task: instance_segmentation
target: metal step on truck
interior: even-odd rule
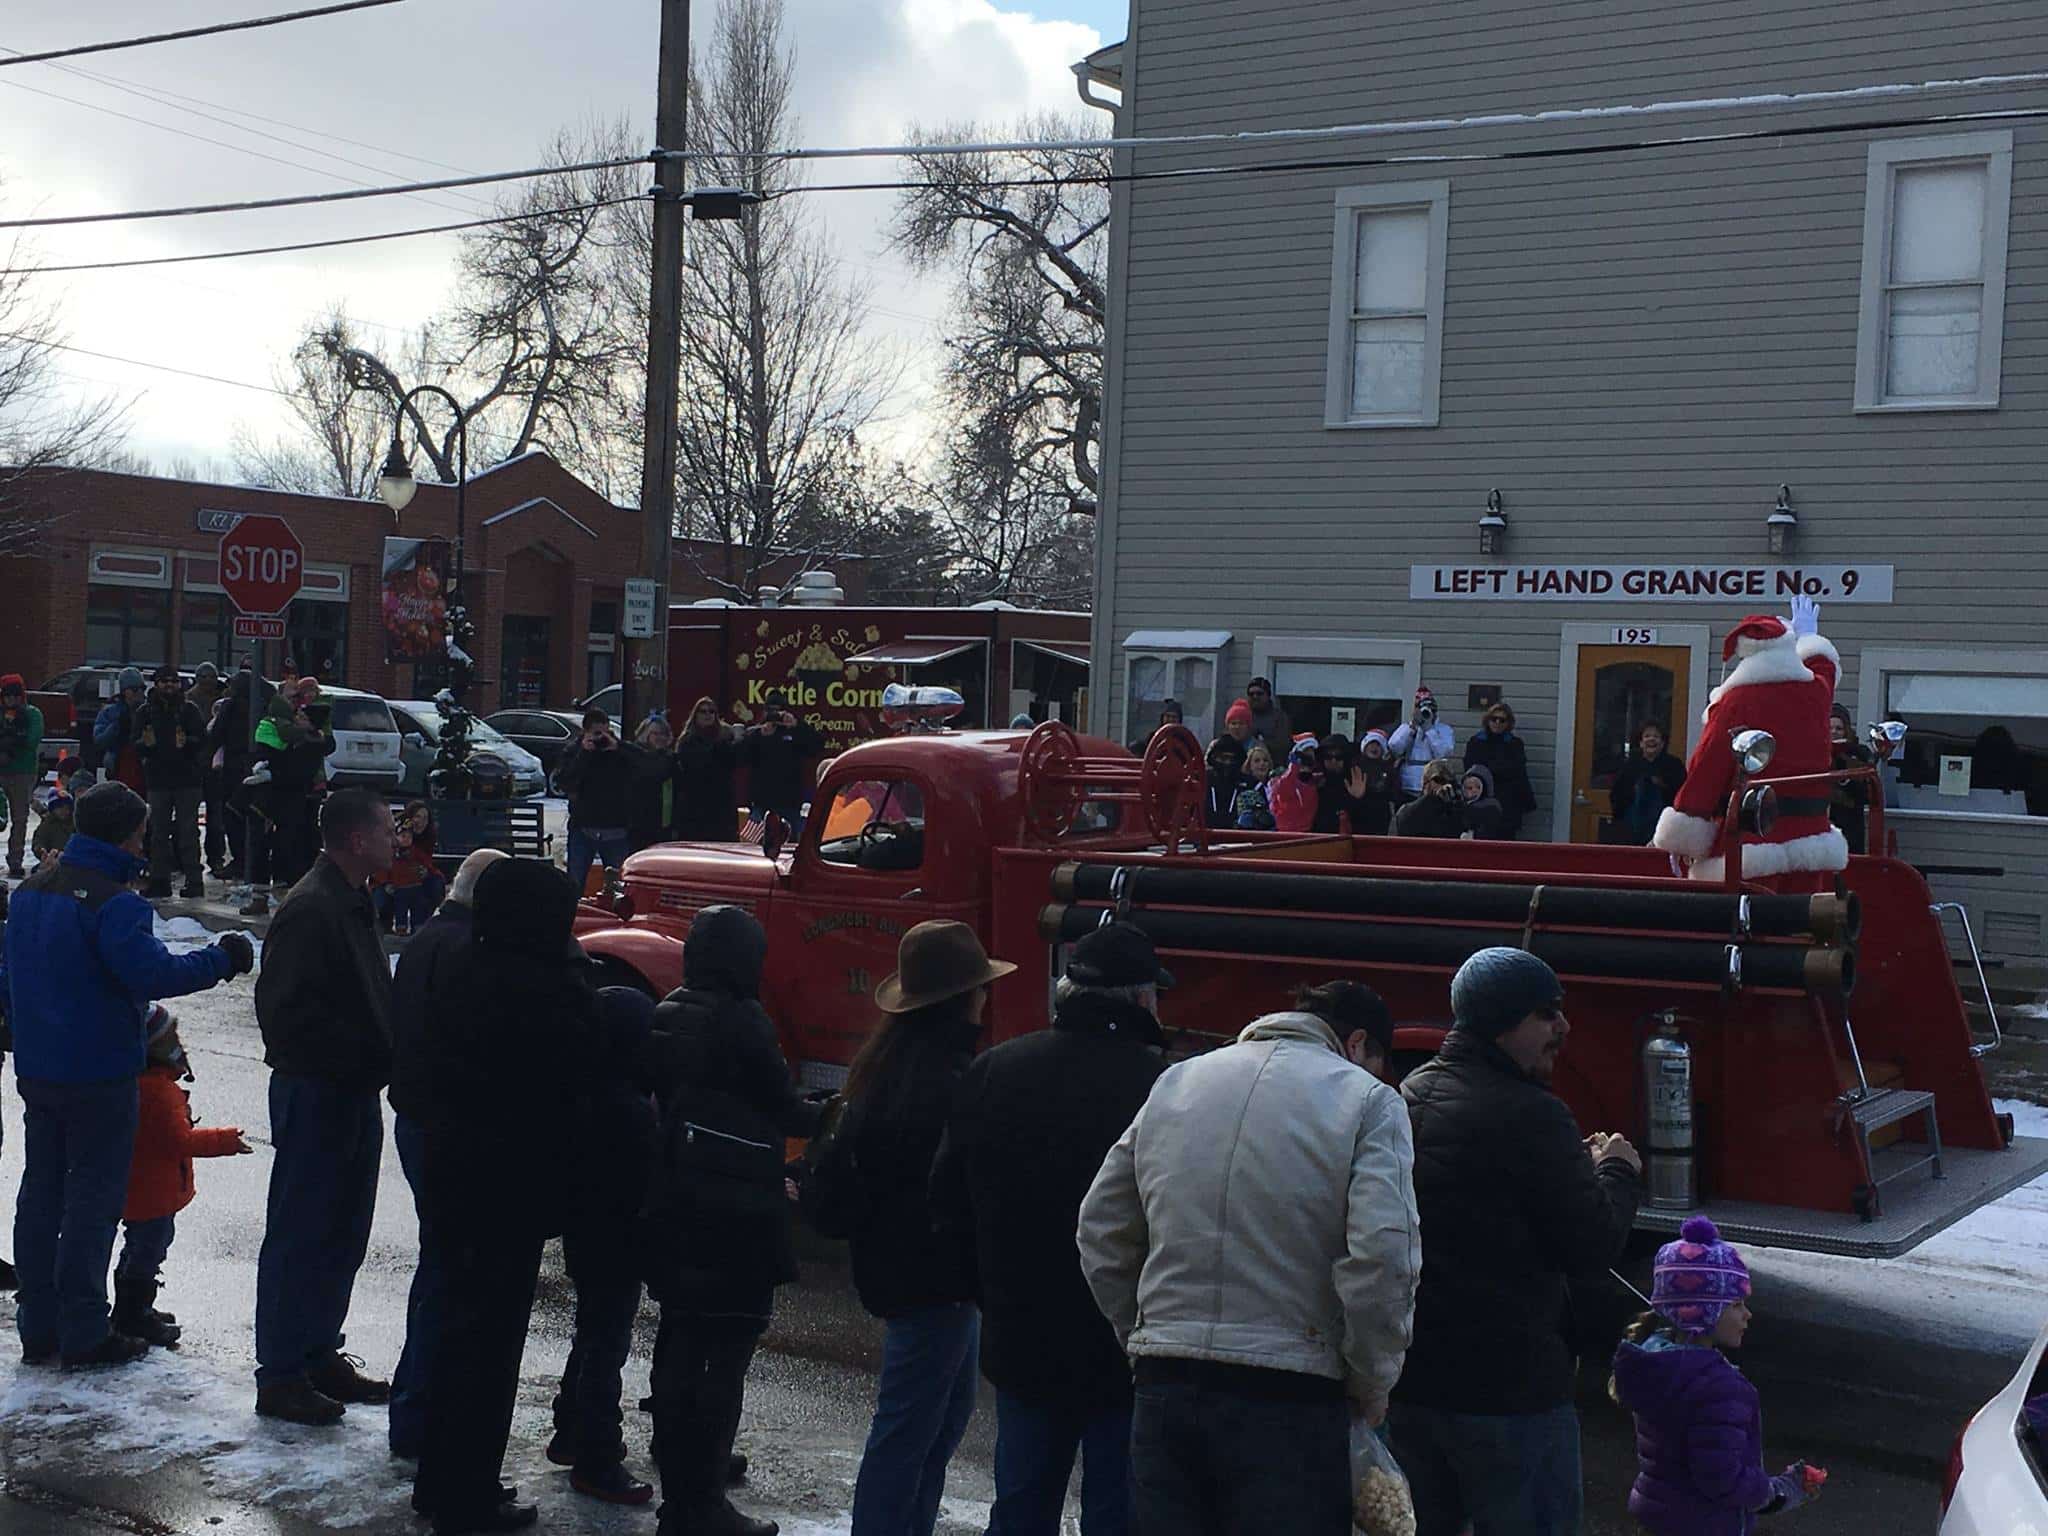
[[[1649,1234],[1674,1233],[1687,1213],[1705,1211],[1732,1241],[1867,1257],[1898,1255],[2048,1169],[2048,1140],[2015,1138],[1987,1091],[1941,918],[1922,876],[1896,858],[1859,856],[1817,891],[1743,878],[1739,853],[1778,790],[1815,788],[1740,767],[1728,807],[1726,872],[1713,884],[1682,877],[1660,850],[1628,847],[1209,830],[1202,825],[1203,749],[1185,729],[1163,726],[1141,756],[1050,721],[1029,732],[958,732],[924,727],[852,748],[828,764],[801,832],[790,842],[661,845],[631,857],[613,895],[584,904],[577,933],[608,977],[663,994],[681,983],[682,940],[696,911],[722,901],[752,910],[770,936],[763,999],[806,1086],[835,1089],[875,1019],[871,996],[909,926],[938,917],[971,923],[993,953],[1021,966],[994,989],[990,1042],[1044,1027],[1069,944],[1095,925],[1120,917],[1146,929],[1179,979],[1161,1012],[1176,1057],[1224,1045],[1254,1016],[1284,1006],[1297,983],[1346,974],[1374,985],[1394,1011],[1398,1070],[1426,1060],[1447,1033],[1449,977],[1478,948],[1518,944],[1547,960],[1564,980],[1572,1032],[1553,1084],[1584,1127],[1623,1130],[1644,1153],[1647,1190],[1638,1224]],[[1881,805],[1873,805],[1872,848],[1884,848]]]

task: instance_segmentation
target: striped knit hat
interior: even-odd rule
[[[1721,1241],[1717,1228],[1705,1216],[1694,1216],[1682,1224],[1679,1240],[1661,1247],[1655,1257],[1652,1307],[1684,1334],[1701,1335],[1713,1329],[1727,1306],[1751,1295],[1751,1279],[1745,1263],[1733,1247]]]

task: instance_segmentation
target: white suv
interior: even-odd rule
[[[398,790],[404,776],[399,729],[386,700],[376,695],[343,688],[322,686],[317,703],[331,706],[330,724],[336,748],[326,761],[327,780],[334,788],[357,785],[392,791]]]

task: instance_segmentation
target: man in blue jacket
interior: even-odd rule
[[[17,1322],[25,1364],[75,1367],[124,1363],[145,1353],[145,1344],[110,1331],[106,1277],[125,1198],[138,1112],[137,1082],[145,1063],[144,1017],[153,1001],[199,992],[254,968],[254,949],[246,935],[228,934],[210,948],[175,956],[153,935],[153,910],[131,887],[140,872],[148,809],[140,796],[123,784],[108,781],[79,796],[75,827],[57,863],[36,873],[13,894],[5,935],[8,1006],[25,1127],[25,1168],[16,1210]]]

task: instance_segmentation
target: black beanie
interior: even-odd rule
[[[493,862],[478,879],[473,906],[473,929],[476,939],[489,949],[526,953],[542,959],[580,953],[570,936],[580,896],[567,874],[549,862],[528,858],[511,858]]]
[[[147,819],[148,813],[146,802],[125,784],[111,780],[91,787],[76,799],[74,825],[78,833],[118,846],[126,842]]]

